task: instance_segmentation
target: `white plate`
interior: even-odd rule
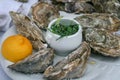
[[[87,68],[86,72],[85,72],[84,76],[83,76],[80,78],[75,80],[119,80],[120,70],[120,58],[115,58],[105,57],[101,55],[97,54],[91,54],[91,55],[88,61]],[[32,75],[27,74],[23,74],[18,72],[12,71],[7,68],[8,65],[12,64],[12,63],[4,59],[0,53],[0,59],[1,65],[6,74],[14,80],[44,80],[42,74],[30,74]],[[17,34],[16,29],[15,27],[11,27],[3,36],[0,44],[0,48],[1,50],[1,45],[4,40],[9,36],[16,34]],[[69,17],[73,17],[72,18],[76,16],[69,14],[68,13],[67,16],[65,15],[67,14],[62,13],[63,15],[64,16]],[[63,58],[61,57],[56,56],[54,60],[54,61],[58,61]]]

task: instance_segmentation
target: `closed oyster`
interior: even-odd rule
[[[120,19],[113,15],[105,13],[104,14],[100,13],[95,13],[91,14],[85,14],[81,16],[74,18],[82,25],[83,29],[90,28],[88,27],[95,28],[96,27],[97,28],[101,28],[111,31],[118,31],[120,28]]]
[[[58,9],[56,9],[54,5],[43,2],[38,2],[40,3],[36,3],[36,4],[32,6],[31,11],[32,17],[34,21],[35,23],[36,21],[36,23],[39,27],[40,28],[47,28],[50,21],[54,19],[59,17],[60,15]]]
[[[57,9],[68,12],[73,13],[90,13],[95,12],[95,10],[93,6],[90,2],[90,0],[40,0],[40,2],[43,2],[54,5]]]
[[[45,42],[44,41],[43,37],[42,32],[33,22],[30,18],[26,16],[16,12],[11,11],[10,14],[17,29],[18,33],[26,37],[30,40],[32,44],[34,49],[38,50],[42,47],[45,47],[43,43],[41,42]]]
[[[76,9],[75,13],[92,13],[96,11],[93,5],[89,2],[86,2],[89,0],[86,1],[82,0],[78,0],[75,5],[75,11]]]
[[[91,13],[95,12],[95,8],[92,6],[94,5],[92,5],[86,1],[82,0],[78,0],[75,2],[67,2],[65,5],[65,10],[68,12],[81,13]],[[72,6],[72,7],[71,8],[71,6]]]
[[[49,4],[54,5],[54,7],[60,11],[66,11],[64,10],[65,8],[64,9],[65,5],[63,2],[55,0],[39,0],[39,2],[43,2]]]
[[[93,6],[94,5],[92,5],[88,2],[91,0],[57,0],[55,1],[65,3],[65,10],[66,12],[75,13],[90,13],[95,12],[95,10]]]
[[[105,3],[105,13],[110,13],[114,14],[120,18],[120,13],[119,15],[120,11],[120,2],[117,1],[119,0],[115,0],[113,1],[109,1]]]
[[[9,66],[7,67],[11,69],[19,72],[31,74],[34,73],[44,72],[48,66],[52,64],[54,56],[54,50],[49,48],[44,48],[38,51],[38,52],[33,54],[29,56],[23,60]]]
[[[104,29],[92,28],[87,28],[85,31],[85,38],[88,43],[89,43],[91,48],[94,48],[92,49],[104,55],[114,57],[120,56],[120,37],[115,35],[115,34],[109,32]]]
[[[86,64],[89,56],[90,54],[90,50],[91,52],[89,45],[85,42],[83,42],[79,48],[74,51],[65,58],[57,63],[57,64],[53,66],[49,66],[44,73],[44,77],[48,79],[49,80],[59,80],[66,79],[77,78],[81,76],[82,76],[82,75],[84,72],[86,68]]]
[[[104,11],[104,2],[107,2],[109,0],[103,0],[105,1],[101,0],[91,0],[91,1],[93,4],[96,10],[96,12],[103,13]]]
[[[114,14],[118,16],[120,19],[120,13],[119,15],[120,11],[120,2],[117,0],[91,0],[91,1],[96,9],[96,12],[103,13],[109,13]]]

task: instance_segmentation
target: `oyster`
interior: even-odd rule
[[[117,1],[119,0],[113,0],[115,1],[110,1],[106,2],[105,7],[105,13],[110,13],[114,14],[120,18],[120,13],[119,15],[120,11],[120,2]]]
[[[120,11],[120,2],[117,0],[91,0],[91,1],[96,9],[96,12],[103,13],[109,13],[114,14],[118,16],[120,19],[120,13],[119,15]]]
[[[38,52],[33,54],[29,56],[23,60],[9,66],[7,67],[9,68],[16,71],[24,73],[29,73],[30,74],[35,73],[44,72],[47,67],[52,64],[54,56],[54,50],[50,48],[44,48],[38,51]]]
[[[89,45],[85,42],[83,42],[79,48],[74,51],[65,58],[57,63],[57,64],[53,66],[49,66],[45,71],[44,73],[44,77],[48,79],[49,80],[59,80],[66,79],[77,78],[81,76],[82,76],[82,75],[84,72],[86,68],[86,66],[87,60],[90,54],[90,50],[91,52]]]
[[[65,10],[64,6],[65,8],[65,4],[56,0],[39,0],[39,2],[42,2],[52,5],[57,9],[61,11],[65,11],[64,8]]]
[[[11,11],[10,14],[17,29],[18,33],[26,37],[30,40],[32,44],[34,49],[38,50],[42,47],[45,47],[43,43],[44,41],[43,37],[42,32],[33,22],[30,18],[26,16],[16,12]]]
[[[94,5],[92,5],[88,2],[91,0],[56,0],[57,2],[61,2],[65,4],[65,11],[67,12],[74,13],[72,12],[77,13],[90,13],[95,12],[95,10],[93,6]]]
[[[105,1],[101,0],[91,0],[91,1],[93,4],[96,10],[96,12],[103,13],[104,11],[104,4],[103,6],[104,2],[109,1],[107,0],[103,0]]]
[[[55,0],[52,0],[52,4],[60,11],[65,11],[65,4],[63,2],[59,2]]]
[[[58,9],[55,8],[54,5],[49,4],[44,2],[38,2],[40,3],[36,3],[36,4],[32,6],[31,11],[32,17],[34,21],[39,27],[40,28],[47,28],[50,21],[54,19],[59,17],[60,15]]]
[[[81,13],[91,13],[95,12],[95,8],[93,7],[94,6],[89,3],[83,0],[77,0],[77,1],[73,3],[74,2],[67,2],[65,5],[65,10],[68,12]],[[71,8],[71,6],[72,6],[72,7]]]
[[[96,27],[97,28],[101,28],[111,31],[118,31],[120,28],[120,19],[113,15],[105,13],[104,14],[102,13],[95,13],[91,14],[85,14],[81,16],[74,18],[82,25],[83,29],[90,28],[88,27],[95,28]]]
[[[104,29],[92,28],[87,28],[85,31],[85,38],[88,43],[89,43],[91,48],[94,48],[92,49],[104,55],[114,57],[120,56],[120,37],[119,37],[114,34],[109,32]]]

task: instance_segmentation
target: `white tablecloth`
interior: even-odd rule
[[[28,14],[29,10],[31,6],[32,5],[39,0],[28,0],[30,1],[26,3],[18,2],[14,0],[0,0],[0,40],[1,42],[2,35],[8,30],[10,26],[9,25],[11,21],[10,14],[9,16],[9,11],[18,11],[18,9],[19,11],[21,4],[23,9],[22,13],[27,14]],[[2,68],[0,64],[0,80],[11,80],[5,73]]]
[[[6,75],[1,66],[0,64],[0,80],[13,80],[11,79]],[[4,33],[5,32],[0,32],[0,42],[2,37],[2,36]]]

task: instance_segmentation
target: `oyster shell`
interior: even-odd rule
[[[111,31],[118,31],[120,28],[120,19],[113,15],[105,13],[95,13],[91,14],[85,14],[81,16],[74,18],[82,25],[83,29],[89,28],[89,27],[93,28],[97,27],[95,28],[101,28]]]
[[[120,19],[120,13],[119,15],[120,11],[120,2],[117,0],[91,0],[92,4],[93,2],[95,9],[96,7],[96,12],[103,13],[109,13],[114,14],[118,16]]]
[[[91,0],[91,1],[93,4],[96,10],[96,12],[103,13],[104,11],[104,5],[103,7],[104,2],[109,1],[107,0],[102,1],[104,0]]]
[[[42,32],[33,22],[30,18],[26,16],[16,12],[11,11],[10,14],[17,29],[18,33],[26,37],[30,40],[32,44],[34,49],[38,50],[42,47],[45,47],[43,43],[44,42],[45,42],[43,38]]]
[[[36,23],[39,27],[40,28],[47,28],[50,21],[54,19],[59,17],[60,15],[58,9],[55,8],[55,6],[44,2],[38,2],[40,3],[36,3],[36,4],[32,6],[31,11],[32,17],[34,21],[35,23],[36,21]]]
[[[87,28],[85,31],[85,37],[86,41],[90,44],[90,47],[94,49],[96,51],[104,55],[114,57],[120,56],[120,37],[119,37],[114,34],[109,32],[104,29],[92,28]]]
[[[89,45],[85,42],[83,42],[79,48],[74,51],[65,58],[57,63],[57,64],[53,66],[49,66],[45,71],[44,73],[44,77],[48,79],[49,80],[59,80],[66,79],[77,78],[81,76],[82,76],[82,75],[84,72],[86,68],[86,66],[87,60],[90,54],[90,50],[91,52]]]
[[[120,28],[120,22],[119,18],[116,17],[116,16],[109,14],[95,13],[93,14],[87,14],[80,16],[76,18],[75,19],[82,25],[83,29],[83,36],[85,40],[89,43],[91,48],[93,48],[93,50],[103,54],[109,56],[115,57],[120,56],[120,52],[119,54],[120,48],[120,41],[119,43],[120,39],[119,41],[120,38],[117,36],[113,34],[113,32],[118,31]]]
[[[65,4],[62,2],[60,2],[56,0],[39,0],[39,2],[42,2],[47,3],[52,5],[57,9],[60,11],[66,11],[64,10],[65,8]]]
[[[95,12],[95,9],[93,5],[89,2],[87,1],[89,0],[86,1],[82,0],[78,0],[75,5],[75,11],[76,9],[75,13],[91,13]]]
[[[119,0],[114,1],[116,0],[112,1],[110,1],[106,2],[105,6],[106,4],[105,8],[105,10],[106,8],[105,13],[110,13],[114,14],[120,18],[120,13],[119,15],[120,11],[120,2],[117,1]]]
[[[95,11],[94,7],[88,2],[91,0],[56,0],[57,2],[61,2],[65,4],[65,9],[63,9],[67,12],[74,13],[72,12],[77,13],[91,13]]]
[[[23,60],[9,66],[7,67],[9,68],[16,71],[24,73],[29,73],[30,74],[35,73],[44,72],[47,67],[52,64],[54,56],[54,50],[49,48],[44,48],[38,51],[38,52],[33,54],[29,56]]]

